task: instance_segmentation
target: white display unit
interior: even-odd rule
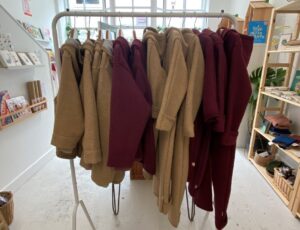
[[[1,148],[0,161],[0,190],[10,190],[15,191],[39,169],[54,156],[54,148],[50,144],[54,119],[54,108],[52,82],[50,74],[50,67],[48,55],[45,49],[25,31],[21,25],[0,5],[0,33],[7,33],[11,34],[11,38],[15,51],[22,52],[35,52],[41,61],[42,66],[24,66],[0,69],[0,91],[7,89],[11,97],[20,96],[24,96],[28,99],[26,83],[28,81],[40,80],[47,99],[47,109],[42,112],[22,121],[12,125],[8,128],[1,130],[0,135],[0,144]]]

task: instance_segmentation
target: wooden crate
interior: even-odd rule
[[[294,188],[293,186],[289,184],[285,178],[280,175],[278,168],[275,168],[274,171],[274,184],[280,191],[285,198],[289,201],[291,200],[292,195]]]
[[[248,34],[248,25],[250,21],[266,21],[269,26],[271,16],[272,14],[273,7],[271,4],[267,3],[264,1],[250,1],[246,15],[245,20],[243,31],[244,34]]]

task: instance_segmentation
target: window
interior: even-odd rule
[[[193,12],[203,12],[207,10],[209,0],[68,0],[70,10],[101,10],[117,12]],[[127,38],[132,35],[133,22],[138,37],[141,37],[143,28],[147,26],[162,27],[162,28],[172,26],[181,28],[182,27],[195,28],[193,27],[202,28],[206,26],[206,20],[202,19],[188,18],[153,18],[155,19],[147,18],[115,18],[113,19],[101,18],[101,23],[105,22],[117,28],[119,28],[121,21],[122,30],[125,37]],[[75,21],[75,27],[83,30],[82,34],[87,33],[85,28],[89,27],[95,30],[97,30],[100,19],[95,17],[90,19],[77,17]],[[69,19],[70,26],[74,26],[74,19]],[[96,36],[97,33],[92,33]]]

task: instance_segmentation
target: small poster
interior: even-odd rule
[[[24,14],[28,16],[32,16],[32,13],[30,7],[30,2],[29,4],[30,0],[22,0],[23,10]]]
[[[254,37],[254,43],[256,43],[261,44],[266,43],[267,34],[268,28],[267,22],[265,21],[250,21],[249,24],[248,31],[248,35]]]

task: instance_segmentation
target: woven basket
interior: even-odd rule
[[[262,157],[256,152],[254,157],[254,161],[259,165],[265,167],[273,160],[274,160],[275,156],[275,154],[272,154],[266,157]]]
[[[291,200],[292,193],[294,188],[293,187],[293,186],[289,184],[285,178],[280,175],[278,168],[275,168],[274,171],[274,182],[275,186],[279,189],[283,196],[289,201]]]
[[[0,195],[5,197],[8,201],[5,205],[1,206],[0,207],[0,212],[1,212],[5,219],[7,224],[10,225],[12,223],[14,214],[14,210],[13,195],[11,192],[0,192]]]

